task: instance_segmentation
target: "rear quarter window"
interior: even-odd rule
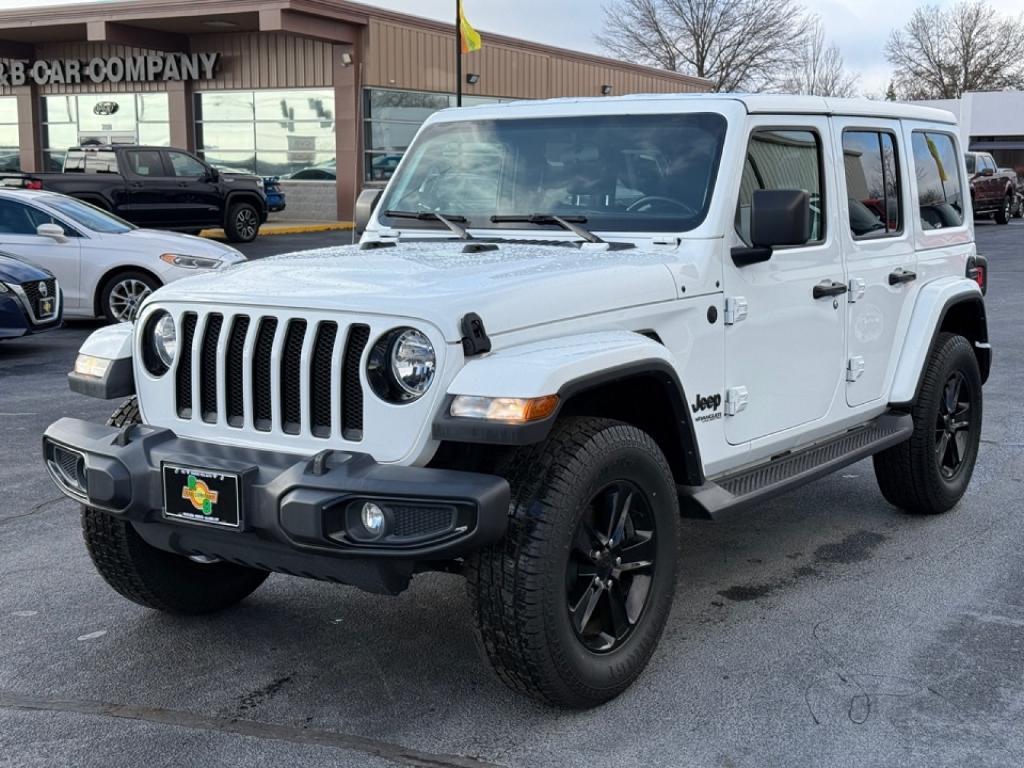
[[[918,188],[918,219],[921,230],[931,230],[961,226],[964,222],[964,201],[959,161],[953,137],[948,134],[930,131],[914,131],[912,135],[912,148],[914,167]]]

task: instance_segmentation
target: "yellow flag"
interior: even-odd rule
[[[467,19],[464,13],[461,0],[459,0],[458,8],[459,10],[459,24],[461,35],[461,49],[464,54],[482,49],[482,42],[480,34],[474,29]]]

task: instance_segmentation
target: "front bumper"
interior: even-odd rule
[[[59,489],[72,499],[133,523],[140,536],[154,547],[185,556],[216,558],[256,568],[350,584],[370,591],[394,594],[404,590],[418,564],[454,560],[501,538],[505,532],[510,492],[507,482],[499,477],[452,470],[381,465],[367,455],[329,451],[309,457],[204,442],[177,437],[171,430],[144,426],[121,429],[65,418],[53,423],[44,433],[43,448],[49,473]],[[234,473],[240,477],[241,525],[237,528],[218,528],[165,517],[161,467],[164,463]],[[392,529],[404,532],[372,543],[352,534],[352,507],[367,500],[387,509]],[[439,527],[442,509],[451,515]],[[433,521],[428,531],[421,524],[428,519]]]

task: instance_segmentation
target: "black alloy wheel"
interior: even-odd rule
[[[936,424],[936,456],[942,476],[948,480],[952,479],[963,469],[965,458],[968,456],[972,394],[970,385],[962,372],[957,369],[946,381],[940,401]]]
[[[577,528],[566,572],[567,606],[574,631],[582,643],[594,653],[606,653],[620,646],[632,632],[647,604],[653,579],[656,556],[656,528],[654,515],[644,495],[631,481],[611,482],[594,496]]]

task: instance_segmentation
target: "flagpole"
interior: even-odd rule
[[[462,104],[463,87],[462,84],[462,38],[461,15],[461,7],[460,0],[455,1],[456,8],[455,29],[456,27],[455,44],[456,70],[456,106],[461,108]]]

